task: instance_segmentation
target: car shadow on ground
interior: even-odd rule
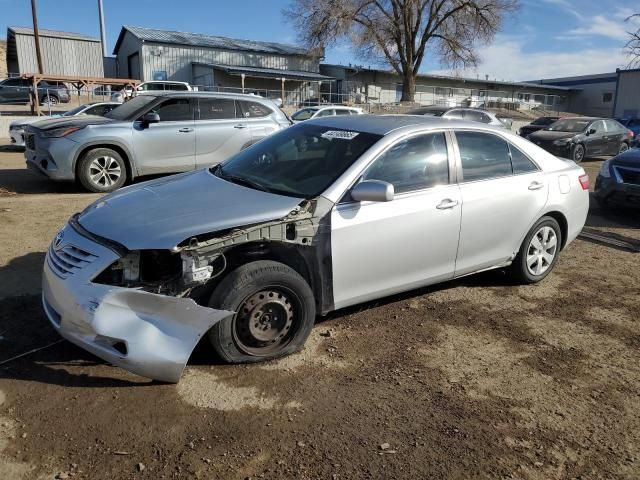
[[[73,182],[54,182],[28,169],[0,169],[0,195],[5,196],[16,194],[36,194],[59,193],[70,193],[74,194],[87,192],[82,190],[78,185]]]
[[[608,207],[601,207],[596,201],[593,193],[590,193],[590,207],[585,226],[597,228],[613,228],[636,229],[640,229],[640,209],[636,208],[628,208],[621,206],[612,205]]]

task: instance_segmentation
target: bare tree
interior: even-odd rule
[[[640,67],[640,27],[634,32],[629,32],[630,38],[625,46],[625,50],[628,56],[630,57],[629,68],[633,68]],[[640,14],[635,14],[628,17],[625,21],[630,21],[631,19],[640,17]]]
[[[293,24],[303,42],[310,48],[323,48],[344,40],[348,41],[363,55],[389,65],[403,78],[402,101],[413,101],[414,97],[416,76],[427,52],[451,68],[476,66],[478,61],[475,45],[491,41],[501,25],[504,16],[514,11],[518,5],[518,0],[292,0],[283,13]]]

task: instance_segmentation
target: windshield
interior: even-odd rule
[[[308,109],[304,109],[300,110],[292,115],[292,119],[300,121],[310,119],[316,111],[316,109],[306,108]]]
[[[211,171],[216,175],[231,182],[273,193],[304,198],[316,197],[328,188],[349,166],[382,137],[377,135],[303,123],[289,128],[269,137],[237,154],[219,166],[214,167]]]
[[[564,119],[553,123],[548,129],[549,131],[572,132],[581,132],[585,130],[587,126],[590,122],[590,120],[570,119]]]
[[[417,115],[442,116],[448,110],[445,108],[428,107],[424,108],[419,108],[410,111],[406,114]]]
[[[135,120],[146,106],[157,99],[158,97],[150,95],[140,95],[120,105],[105,115],[105,117],[117,120]]]
[[[67,116],[72,116],[76,115],[81,112],[89,106],[90,105],[82,105],[80,106],[75,108],[64,113],[62,116],[69,117]]]

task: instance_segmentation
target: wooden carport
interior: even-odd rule
[[[126,88],[128,86],[134,89],[140,84],[140,80],[96,77],[89,77],[69,76],[42,74],[31,73],[29,74],[23,74],[21,77],[30,81],[32,85],[31,100],[31,110],[32,114],[42,115],[40,108],[39,95],[37,85],[42,81],[51,81],[67,83],[73,85],[76,89],[79,97],[82,89],[86,87],[90,88],[103,85],[122,86]]]

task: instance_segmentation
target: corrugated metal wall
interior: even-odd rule
[[[60,75],[104,77],[102,50],[99,42],[40,36],[40,43],[43,62],[44,73]],[[33,73],[38,71],[34,39],[32,35],[15,34],[18,60],[19,73]]]
[[[116,59],[118,75],[121,78],[131,78],[131,72],[129,72],[128,59],[129,56],[136,53],[140,53],[142,44],[142,42],[129,32],[127,30],[120,45]],[[140,57],[140,61],[144,63],[141,54]],[[139,80],[143,80],[141,77]],[[150,81],[150,78],[146,79]]]
[[[619,78],[615,110],[615,117],[638,117],[640,114],[640,71],[631,70],[633,71],[619,71]]]
[[[241,66],[245,66],[316,72],[320,71],[318,62],[304,57],[220,50],[200,47],[187,47],[146,43],[142,45],[141,66],[143,74],[142,80],[152,80],[155,72],[165,72],[168,80],[192,82],[192,62]],[[118,57],[125,57],[122,44]]]

